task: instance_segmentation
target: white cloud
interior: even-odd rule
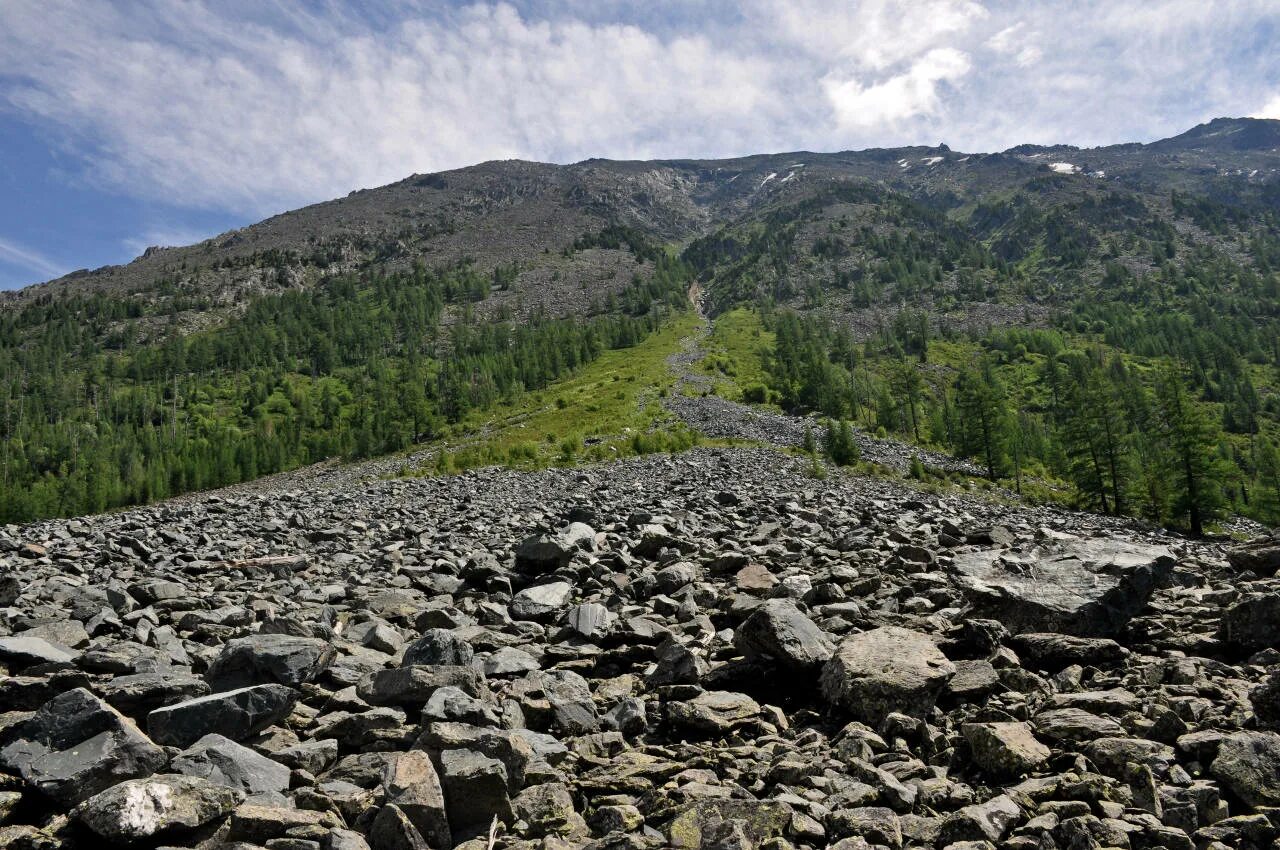
[[[865,85],[857,79],[828,78],[823,85],[841,126],[845,128],[865,128],[897,123],[919,116],[934,116],[940,107],[939,84],[954,82],[969,72],[971,66],[968,56],[963,52],[950,48],[936,48],[917,60],[904,72],[877,83]]]
[[[1276,94],[1258,111],[1254,113],[1250,117],[1270,119],[1280,119],[1280,94]]]
[[[566,162],[593,156],[628,158],[736,155],[771,150],[847,148],[946,141],[957,149],[992,150],[1027,141],[1094,144],[1168,136],[1215,115],[1253,113],[1280,84],[1280,56],[1264,35],[1280,26],[1280,8],[1271,0],[1208,4],[1195,0],[1050,0],[1029,4],[1003,0],[744,0],[709,0],[697,6],[662,0],[644,8],[612,1],[454,6],[419,0],[376,14],[335,2],[299,7],[239,0],[146,0],[124,5],[101,0],[6,0],[0,4],[0,105],[64,140],[86,180],[127,195],[249,215],[265,214],[419,173],[508,156]]]
[[[55,261],[28,247],[8,239],[0,238],[0,261],[50,278],[57,277],[65,274],[67,270]]]

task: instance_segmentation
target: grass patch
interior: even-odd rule
[[[661,398],[670,392],[676,377],[665,361],[680,349],[680,340],[697,332],[698,318],[691,313],[679,313],[636,346],[606,352],[575,374],[541,390],[475,413],[454,427],[454,437],[426,448],[434,451],[433,460],[410,470],[410,474],[445,474],[479,466],[498,465],[521,469],[602,461],[632,455],[681,450],[701,442],[701,437],[674,420],[661,406]]]
[[[738,307],[716,318],[712,329],[703,346],[706,355],[697,367],[700,371],[714,377],[717,394],[732,400],[758,404],[767,401],[768,374],[766,364],[775,342],[774,334],[765,329],[757,310],[750,307]]]

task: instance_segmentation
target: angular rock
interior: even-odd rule
[[[113,843],[130,843],[174,832],[194,829],[232,811],[243,798],[243,794],[235,789],[196,777],[180,775],[157,775],[148,778],[128,780],[105,790],[81,803],[73,813],[74,817],[103,838]]]
[[[1238,570],[1246,570],[1261,576],[1274,576],[1280,569],[1280,535],[1259,538],[1226,550],[1226,557],[1229,563]]]
[[[148,734],[158,743],[186,748],[209,734],[217,734],[238,742],[282,720],[290,714],[298,698],[297,692],[283,685],[265,684],[216,693],[156,709],[147,715]]]
[[[394,804],[405,816],[431,847],[451,847],[453,843],[441,783],[435,768],[427,754],[419,750],[411,750],[398,756],[384,771],[382,782],[388,803]]]
[[[1249,652],[1270,648],[1280,648],[1280,592],[1252,595],[1229,607],[1223,612],[1220,623],[1219,637],[1225,644]]]
[[[963,733],[970,746],[975,763],[985,771],[997,777],[1016,777],[1033,771],[1042,766],[1050,757],[1051,750],[1037,740],[1028,724],[1020,722],[965,723]]]
[[[566,612],[573,595],[573,586],[567,582],[557,581],[536,585],[523,589],[514,596],[509,606],[512,618],[517,620],[550,621],[557,619]]]
[[[444,687],[455,687],[472,697],[479,697],[486,689],[482,673],[468,667],[454,666],[434,666],[414,665],[405,667],[377,671],[363,678],[357,687],[358,697],[373,705],[421,705],[426,704],[437,689]]]
[[[1211,771],[1225,789],[1251,807],[1280,806],[1280,734],[1273,732],[1237,732],[1222,739],[1211,765]]]
[[[845,638],[822,670],[821,679],[822,692],[828,701],[850,713],[854,718],[876,725],[894,711],[922,718],[932,709],[939,694],[955,672],[955,668],[931,639],[921,633],[894,626],[886,626]]]
[[[477,833],[487,829],[495,816],[504,823],[510,823],[513,817],[509,796],[507,771],[500,761],[469,750],[455,749],[442,752],[439,758],[439,776],[446,804],[449,825],[455,832],[462,835]]]
[[[262,795],[283,795],[290,787],[290,770],[286,765],[268,758],[221,735],[211,734],[203,737],[172,760],[169,770],[188,776],[196,777],[240,791],[247,797],[252,798]]]
[[[146,777],[163,766],[167,760],[165,752],[139,731],[132,721],[84,689],[76,688],[54,697],[18,728],[19,738],[0,750],[0,764],[18,772],[34,788],[64,805],[73,805],[124,780]]]
[[[420,638],[407,645],[400,665],[405,667],[421,665],[469,666],[474,658],[474,651],[471,645],[447,629],[428,629]]]
[[[214,660],[204,676],[215,689],[228,690],[259,684],[279,684],[296,688],[313,680],[333,661],[334,649],[326,640],[278,634],[260,634],[228,641]]]
[[[835,649],[835,644],[831,637],[816,625],[788,599],[765,600],[735,631],[734,644],[749,660],[767,659],[787,668],[805,670],[817,668],[829,660]]]
[[[1156,588],[1171,574],[1174,558],[1166,547],[1137,545],[1113,540],[1077,540],[1021,550],[986,549],[955,554],[952,566],[957,583],[969,599],[974,615],[998,620],[1013,632],[1060,632],[1073,635],[1104,637],[1114,635],[1145,606]]]
[[[690,700],[670,703],[667,707],[668,719],[673,726],[700,734],[713,735],[723,734],[753,721],[760,715],[761,707],[757,702],[745,694],[723,691],[707,691]]]

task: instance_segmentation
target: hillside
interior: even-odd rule
[[[1027,453],[1038,479],[1074,482],[1084,503],[1115,510],[1116,475],[1099,496],[1073,475],[1049,402],[1034,389],[1046,362],[1076,350],[1101,367],[1112,358],[1148,388],[1161,362],[1181,361],[1187,390],[1226,431],[1220,447],[1237,480],[1213,479],[1232,508],[1266,518],[1270,508],[1247,497],[1268,488],[1267,450],[1275,442],[1280,190],[1277,122],[1220,118],[1169,140],[1092,149],[1022,146],[994,154],[963,154],[941,146],[820,154],[800,152],[715,161],[585,162],[564,166],[502,161],[403,181],[284,214],[193,246],[151,249],[128,265],[78,273],[0,297],[0,435],[4,484],[0,520],[83,513],[225,484],[338,456],[369,456],[460,438],[499,403],[518,410],[524,393],[550,388],[608,350],[629,348],[684,309],[691,285],[716,322],[743,305],[756,310],[768,334],[793,311],[802,318],[805,349],[767,351],[757,377],[764,388],[729,388],[794,412],[814,411],[964,456],[978,453],[945,419],[959,373],[990,360],[992,380],[1026,385],[1000,394],[1039,442],[993,456],[988,439],[981,465],[992,479],[1018,477]],[[917,360],[920,382],[905,407],[891,375]]]

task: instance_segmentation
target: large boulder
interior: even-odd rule
[[[139,731],[132,721],[83,688],[76,688],[58,695],[46,703],[29,719],[19,727],[18,738],[0,751],[0,765],[21,774],[29,785],[63,805],[73,805],[124,780],[146,777],[162,767],[168,759],[164,751]]]
[[[1280,735],[1273,732],[1239,732],[1222,738],[1210,770],[1225,789],[1251,807],[1280,807]]]
[[[595,538],[595,532],[591,527],[579,522],[575,522],[559,532],[536,534],[526,538],[515,548],[515,565],[517,569],[528,574],[541,574],[555,571],[568,565],[575,552],[590,547]]]
[[[735,631],[734,644],[748,659],[771,661],[781,666],[803,670],[815,668],[827,662],[833,654],[835,645],[830,636],[815,624],[788,599],[772,599],[761,604]]]
[[[1248,597],[1227,608],[1222,615],[1219,627],[1219,636],[1222,641],[1232,647],[1251,652],[1274,647],[1280,647],[1280,593],[1268,593]]]
[[[188,747],[208,734],[217,734],[239,742],[289,716],[299,696],[293,689],[277,684],[266,684],[212,694],[153,710],[147,717],[148,731],[154,740],[165,745]]]
[[[822,670],[821,683],[823,693],[830,702],[847,710],[857,719],[877,725],[892,711],[922,717],[932,709],[939,694],[956,671],[954,666],[928,636],[905,628],[886,626],[848,637],[840,644]]]
[[[970,746],[975,763],[985,771],[996,777],[1016,777],[1033,771],[1045,763],[1051,755],[1050,749],[1038,741],[1027,723],[1020,722],[966,723],[961,730]]]
[[[1237,569],[1250,571],[1261,576],[1274,576],[1280,569],[1280,535],[1259,538],[1226,550],[1227,561]]]
[[[77,819],[98,835],[112,843],[132,843],[163,834],[194,829],[230,812],[243,800],[243,794],[235,789],[197,777],[182,775],[158,775],[145,779],[136,779],[117,784],[85,801],[72,812]]]
[[[330,664],[334,657],[334,649],[328,642],[319,639],[278,634],[259,634],[228,641],[211,664],[205,677],[213,687],[223,690],[273,683],[296,687],[311,681]]]
[[[985,549],[955,554],[953,561],[954,577],[969,601],[974,616],[996,618],[1013,632],[1059,632],[1074,635],[1104,637],[1118,633],[1147,603],[1155,589],[1168,578],[1174,564],[1172,553],[1166,547],[1139,545],[1112,540],[1074,540],[1018,549]]]
[[[283,794],[289,789],[290,779],[289,767],[218,734],[211,734],[203,737],[175,758],[170,765],[170,771],[204,779],[242,792],[249,797],[262,797],[271,799],[255,801],[284,804]]]

